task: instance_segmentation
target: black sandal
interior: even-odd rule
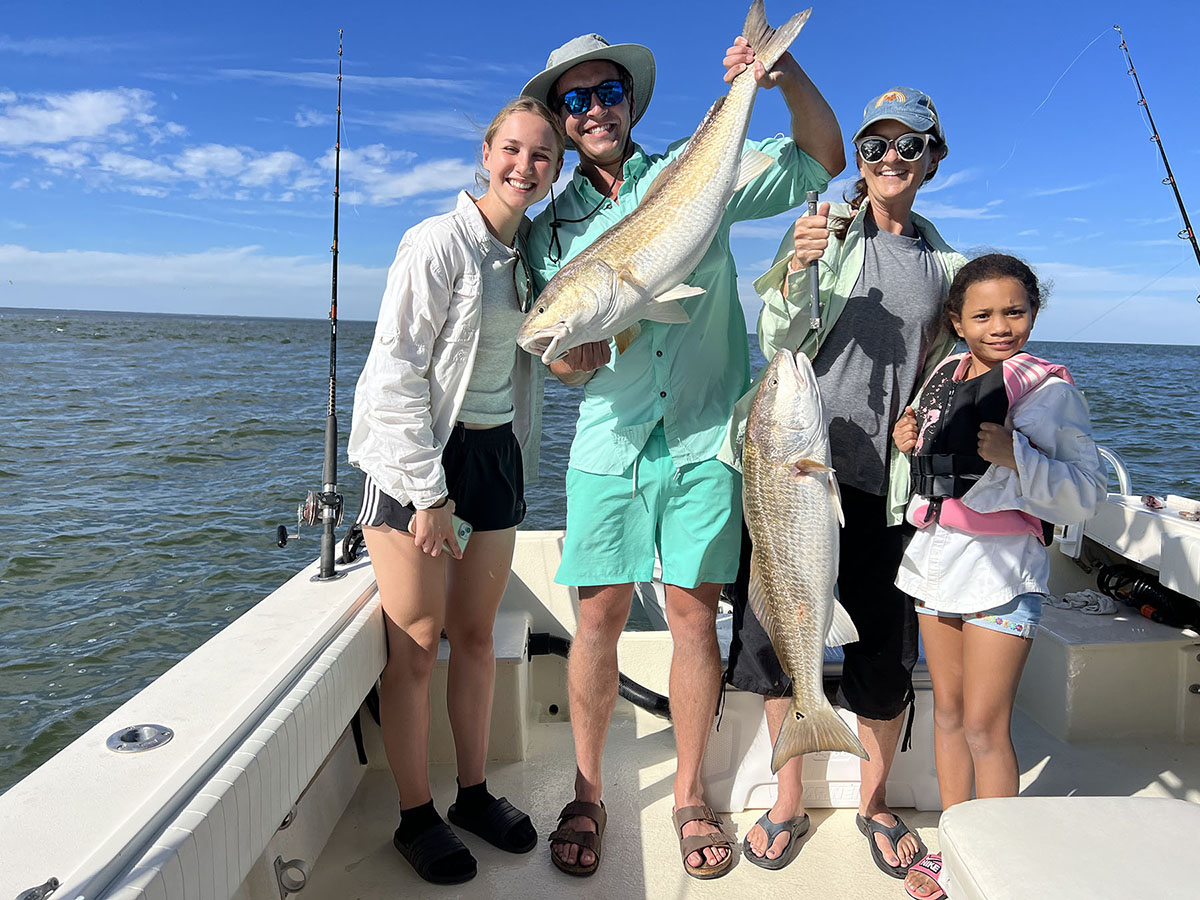
[[[451,823],[477,835],[503,851],[514,853],[527,853],[537,846],[538,838],[529,816],[515,807],[504,797],[494,799],[481,811],[468,815],[460,812],[457,802],[449,807],[448,816]],[[526,825],[531,837],[523,841],[512,836],[519,831],[521,825]]]
[[[394,835],[393,844],[412,866],[419,876],[430,883],[442,885],[458,884],[471,880],[477,873],[477,864],[471,853],[445,822],[440,821],[421,832],[408,844],[401,842],[399,828]]]
[[[867,837],[872,856],[878,868],[883,872],[893,878],[904,879],[910,867],[927,854],[928,850],[917,834],[909,829],[898,815],[890,813],[896,820],[895,826],[886,826],[860,814],[856,814],[856,826]],[[913,862],[908,865],[900,864],[893,866],[888,863],[873,836],[875,834],[882,834],[888,839],[892,846],[893,851],[899,860],[898,844],[902,837],[911,832],[919,845],[913,857]]]

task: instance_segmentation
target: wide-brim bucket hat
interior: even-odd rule
[[[647,47],[637,44],[624,44],[610,45],[601,35],[590,33],[572,39],[552,52],[549,56],[544,70],[529,81],[522,90],[521,94],[544,102],[557,112],[555,99],[550,96],[558,79],[572,67],[593,60],[607,60],[622,66],[628,71],[632,81],[631,92],[635,102],[631,127],[641,119],[649,105],[655,84],[656,68],[653,54]]]

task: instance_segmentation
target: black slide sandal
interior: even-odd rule
[[[503,851],[514,853],[526,853],[532,851],[538,844],[537,834],[528,815],[515,807],[504,797],[493,799],[481,813],[468,816],[460,812],[457,803],[451,805],[448,811],[448,817],[451,823],[477,835]],[[532,836],[528,841],[519,843],[509,837],[523,823],[527,823]]]
[[[400,841],[398,828],[392,843],[411,865],[420,877],[431,883],[443,885],[458,884],[471,880],[477,873],[476,861],[470,852],[448,825],[440,821],[416,836],[409,845]]]

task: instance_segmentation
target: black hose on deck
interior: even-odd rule
[[[619,673],[619,695],[639,707],[657,716],[670,720],[671,718],[668,698],[651,690],[629,678],[624,673]],[[529,656],[554,655],[567,658],[571,647],[571,640],[548,633],[531,633],[529,637]]]

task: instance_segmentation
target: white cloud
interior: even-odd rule
[[[250,160],[238,178],[239,183],[248,186],[265,186],[276,181],[281,181],[288,177],[292,172],[304,169],[307,165],[306,161],[298,155],[290,151],[275,151],[259,158]]]
[[[425,194],[473,187],[477,167],[473,162],[451,159],[433,160],[419,164],[404,172],[393,171],[390,166],[412,160],[412,154],[390,151],[382,143],[356,149],[343,149],[341,156],[342,176],[345,183],[352,187],[343,198],[349,203],[365,203],[375,205],[390,205],[406,198]],[[319,164],[328,171],[332,171],[334,165],[333,150],[326,153]]]
[[[335,116],[307,108],[302,108],[295,113],[295,123],[297,127],[305,128],[309,127],[326,126],[334,123]]]
[[[5,90],[0,90],[0,104],[8,104],[16,101],[17,96],[14,92]]]
[[[19,147],[37,144],[54,144],[82,138],[99,138],[110,134],[115,127],[148,115],[154,103],[149,93],[140,89],[117,88],[108,90],[88,90],[65,94],[41,95],[24,104],[9,102],[0,118],[0,145]]]
[[[97,162],[101,170],[111,174],[140,181],[146,180],[157,181],[173,181],[179,178],[179,173],[168,166],[161,163],[128,154],[117,152],[106,152],[98,155]]]
[[[259,315],[322,316],[328,311],[329,265],[327,254],[305,257],[270,256],[256,246],[221,248],[185,254],[120,253],[76,250],[45,252],[11,244],[0,246],[0,268],[15,285],[5,293],[5,304],[29,307],[147,310],[217,314],[244,314],[248,309]],[[386,277],[386,267],[371,268],[343,261],[339,267],[340,314],[346,318],[374,319]],[[130,280],[130,272],[138,272],[138,278]]]
[[[402,134],[427,134],[445,137],[459,137],[475,142],[481,142],[490,120],[476,121],[463,112],[452,110],[432,110],[428,111],[401,112],[366,118],[355,117],[352,122],[366,126],[377,127]]]
[[[192,179],[202,181],[215,175],[233,177],[241,173],[246,166],[246,162],[242,152],[237,148],[211,143],[201,146],[188,148],[175,159],[175,168]]]
[[[345,74],[343,78],[344,82],[360,89],[394,90],[409,93],[429,90],[452,93],[476,93],[482,86],[477,82],[454,78],[443,79],[408,76],[370,76]],[[246,69],[220,69],[214,74],[219,78],[237,80],[252,80],[272,84],[327,89],[336,89],[336,72],[288,72],[272,70]],[[176,77],[165,73],[159,73],[157,77],[167,78]]]
[[[90,159],[86,153],[76,149],[44,148],[35,148],[29,152],[36,158],[40,159],[48,166],[58,169],[80,169],[87,165]]]
[[[23,189],[30,186],[32,180],[28,177],[23,177],[13,181],[10,186],[10,188],[16,190]]]
[[[32,56],[37,55],[47,56],[92,55],[115,52],[132,48],[129,44],[99,37],[53,38],[14,38],[7,35],[0,35],[0,53]]]
[[[958,207],[950,204],[936,202],[925,202],[919,194],[915,205],[919,213],[934,220],[953,218],[976,219],[993,219],[1002,217],[1002,215],[990,212],[995,203],[989,203],[983,207],[973,208]]]
[[[139,196],[160,198],[164,198],[169,195],[169,191],[165,188],[136,184],[123,186],[122,189],[128,192]]]
[[[1097,181],[1067,186],[1034,190],[1028,193],[1028,197],[1038,197],[1051,196],[1065,193],[1081,191],[1089,189],[1101,183]]]
[[[943,179],[940,175],[935,176],[934,180],[920,189],[922,194],[929,194],[955,186],[974,179],[978,174],[978,169],[965,169],[950,174]]]
[[[1026,229],[1018,232],[1018,236],[1034,236],[1039,234],[1039,229]]]

